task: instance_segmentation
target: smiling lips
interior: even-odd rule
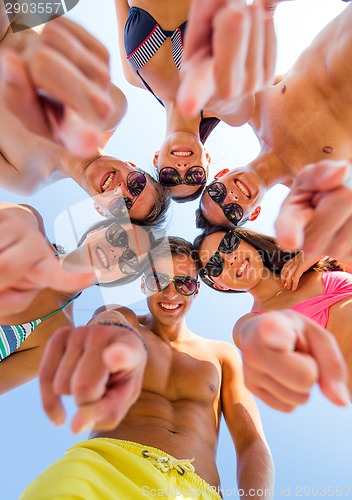
[[[97,247],[95,252],[97,256],[98,259],[98,263],[99,261],[105,269],[109,269],[109,264],[107,256],[103,249],[101,247]]]
[[[177,150],[172,150],[171,153],[173,156],[180,157],[188,157],[192,155],[194,153],[190,150],[186,151],[179,150],[175,149]]]
[[[104,175],[100,184],[102,194],[103,193],[108,190],[109,186],[111,185],[116,173],[115,171],[109,173]]]
[[[251,194],[249,190],[240,180],[236,179],[235,182],[235,184],[237,187],[246,198],[249,199],[251,198]]]
[[[236,276],[237,278],[241,278],[246,272],[249,266],[249,258],[246,258],[242,263],[240,267],[238,268],[236,272]]]
[[[162,310],[169,312],[175,311],[181,308],[182,306],[182,304],[165,303],[163,303],[165,302],[159,303],[159,307],[160,306]]]

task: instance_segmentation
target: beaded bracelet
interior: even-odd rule
[[[135,330],[132,328],[122,323],[120,323],[112,321],[101,321],[97,323],[104,326],[115,326],[124,328],[130,331],[136,335],[141,341],[146,351],[148,351],[147,346],[143,338],[140,334],[140,333]]]

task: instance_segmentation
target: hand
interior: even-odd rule
[[[240,336],[244,367],[245,382],[248,388],[267,404],[275,409],[285,412],[291,412],[297,406],[306,402],[309,397],[312,386],[317,382],[320,386],[322,392],[330,401],[339,406],[349,405],[350,396],[346,385],[347,377],[347,369],[334,337],[327,331],[311,320],[293,311],[274,311],[250,319],[241,327]]]
[[[323,255],[329,255],[335,258],[350,261],[352,257],[351,233],[352,229],[352,164],[347,161],[325,160],[309,165],[300,171],[292,186],[291,191],[281,207],[280,213],[275,225],[278,243],[282,248],[290,250],[300,249],[310,256]]]
[[[313,265],[320,260],[321,257],[314,256],[310,258],[304,254],[301,250],[297,255],[284,264],[281,271],[280,280],[281,286],[289,290],[295,291],[297,289],[301,276]]]
[[[244,1],[222,0],[192,0],[186,38],[184,55],[181,72],[181,83],[177,98],[180,109],[186,115],[197,115],[211,99],[213,108],[217,103],[222,107],[225,101],[232,106],[233,100],[237,106],[244,96],[252,95],[273,81],[276,58],[276,40],[272,16],[268,15],[257,0],[253,5],[247,6]]]
[[[26,98],[36,102],[37,114],[42,112],[49,120],[53,140],[63,144],[71,153],[86,157],[95,153],[99,144],[99,133],[105,130],[104,125],[108,122],[114,107],[111,94],[112,86],[109,76],[109,57],[105,48],[92,36],[78,25],[61,17],[48,23],[40,36],[32,38],[21,56],[12,52],[5,52],[2,57],[8,85],[17,86],[19,103],[13,111],[18,113],[19,120],[21,117],[19,112],[26,103],[25,97],[21,94],[21,88],[26,89]],[[46,97],[42,100],[43,109],[37,98],[37,90]]]
[[[40,290],[47,288],[68,292],[75,292],[93,284],[96,280],[95,274],[77,274],[69,272],[63,270],[57,258],[56,259],[45,238],[39,230],[34,215],[20,208],[0,210],[0,305],[1,315],[12,314],[25,310],[29,306]]]
[[[71,429],[75,433],[81,432],[89,428],[97,430],[110,430],[116,428],[122,420],[131,406],[138,398],[140,394],[147,357],[143,344],[137,336],[124,327],[95,325],[77,328],[61,328],[51,338],[48,343],[42,359],[40,370],[40,385],[44,410],[54,425],[60,425],[64,423],[66,418],[65,411],[61,401],[61,395],[74,395],[78,410],[72,421]]]

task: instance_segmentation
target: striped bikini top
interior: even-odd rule
[[[41,322],[58,313],[64,309],[82,293],[80,291],[76,296],[67,301],[64,305],[54,311],[43,317],[24,324],[14,325],[0,325],[0,361],[7,357],[20,347],[21,345],[29,336]]]
[[[180,70],[183,53],[183,39],[187,21],[173,31],[163,30],[154,18],[146,10],[136,7],[130,8],[124,31],[124,42],[128,60],[136,72],[144,66],[153,56],[167,39],[170,38],[172,43],[172,54],[176,67]]]
[[[179,69],[181,68],[183,53],[183,42],[187,21],[173,31],[163,30],[154,18],[146,10],[135,7],[130,8],[124,31],[124,41],[127,58],[148,91],[152,93],[162,106],[162,101],[153,91],[149,85],[138,72],[155,54],[166,40],[170,37],[172,44],[172,54],[175,65]]]

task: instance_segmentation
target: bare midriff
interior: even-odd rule
[[[91,433],[91,437],[106,437],[131,441],[158,448],[179,459],[196,459],[193,463],[196,473],[212,486],[219,486],[219,478],[216,466],[216,447],[219,429],[218,416],[211,405],[203,404],[199,401],[183,400],[169,401],[160,395],[143,391],[141,397],[131,409],[119,427],[112,431]]]

